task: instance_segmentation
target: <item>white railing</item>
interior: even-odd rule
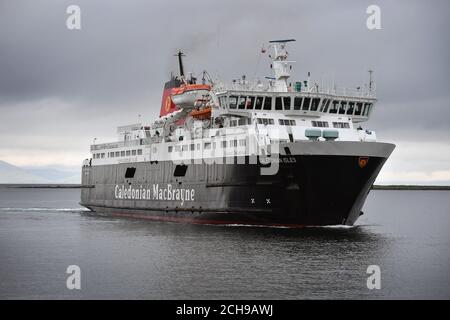
[[[337,87],[330,88],[311,81],[310,81],[308,86],[305,87],[303,81],[302,83],[300,91],[296,91],[292,86],[288,92],[289,93],[311,93],[322,94],[345,97],[349,97],[368,98],[372,99],[376,98],[376,89],[374,84],[371,89],[364,87],[355,88]],[[214,86],[214,92],[227,91],[256,92],[264,92],[271,93],[276,92],[273,87],[266,83],[258,82],[238,81],[234,83],[216,83]]]

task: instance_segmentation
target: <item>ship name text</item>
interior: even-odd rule
[[[172,184],[167,184],[164,188],[158,184],[154,184],[148,188],[141,186],[137,187],[121,185],[116,185],[114,191],[114,195],[116,199],[143,200],[153,200],[176,201],[180,201],[183,206],[186,201],[195,201],[195,189],[189,188],[177,188],[172,186]]]

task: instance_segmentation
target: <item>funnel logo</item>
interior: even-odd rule
[[[358,163],[360,168],[364,168],[367,164],[369,160],[369,157],[359,157]]]
[[[169,112],[171,108],[172,101],[170,96],[171,95],[167,96],[165,103],[165,106],[164,107],[166,112]]]

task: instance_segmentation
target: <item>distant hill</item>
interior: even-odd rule
[[[26,170],[10,164],[4,161],[0,160],[0,183],[41,183],[47,183],[52,182],[44,178],[36,175]]]
[[[54,183],[67,184],[79,184],[81,181],[81,174],[79,170],[69,169],[65,170],[52,167],[36,167],[20,168],[4,161],[0,160],[0,184],[50,184]]]

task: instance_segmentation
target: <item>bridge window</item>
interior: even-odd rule
[[[136,150],[132,150],[132,156],[135,156],[136,154]]]
[[[371,103],[365,103],[364,105],[364,109],[363,114],[364,116],[368,116],[369,114],[370,109],[372,105]]]
[[[253,109],[254,107],[255,97],[253,96],[249,97],[247,97],[246,105],[246,109]]]
[[[283,97],[283,104],[284,110],[290,110],[291,108],[291,98],[289,97]]]
[[[324,112],[326,104],[329,100],[330,99],[322,99],[322,103],[320,108],[320,112]]]
[[[105,158],[105,153],[101,153],[101,158]]]
[[[195,149],[195,144],[190,144],[190,151],[194,151]]]
[[[339,110],[339,114],[345,114],[345,112],[347,108],[347,102],[345,101],[341,101],[341,106]]]
[[[226,108],[226,102],[225,98],[227,97],[224,96],[220,96],[219,99],[219,106],[222,108]]]
[[[333,114],[337,113],[339,102],[339,101],[334,100],[332,103],[332,105],[330,109],[329,113],[335,113]]]
[[[222,141],[222,148],[226,148],[227,146],[227,141],[223,140],[225,141]]]
[[[276,97],[275,100],[275,110],[282,110],[282,102],[281,97]]]
[[[241,139],[240,141],[239,139],[239,146],[244,147],[246,146],[246,140],[245,139]]]
[[[237,97],[235,96],[229,96],[229,108],[232,109],[236,109],[237,103]]]
[[[240,96],[239,98],[238,109],[245,109],[246,103],[246,97]]]
[[[115,152],[115,157],[119,157],[120,156],[120,152]]]
[[[317,111],[318,107],[319,107],[320,99],[321,98],[313,98],[312,100],[311,107],[311,111]]]
[[[272,106],[272,97],[265,97],[264,102],[263,109],[266,110],[271,110]]]
[[[121,151],[121,157],[125,156],[125,151]]]
[[[262,109],[263,101],[263,97],[257,97],[256,100],[255,104],[255,108],[256,110],[260,110]]]
[[[211,149],[211,143],[210,142],[206,142],[205,144],[204,142],[204,149],[207,150]]]
[[[300,97],[295,97],[294,100],[294,110],[300,110],[302,102],[302,98]]]
[[[173,150],[173,146],[168,146],[168,151],[170,154]]]
[[[349,102],[349,107],[348,105],[347,113],[345,114],[350,115],[352,115],[353,114],[355,102]]]
[[[309,110],[310,102],[311,102],[311,98],[305,98],[303,103],[302,110]]]
[[[132,151],[128,150],[126,152],[126,156],[130,156],[131,152]]]
[[[361,115],[362,111],[362,104],[361,102],[357,102],[356,104],[355,115]]]

